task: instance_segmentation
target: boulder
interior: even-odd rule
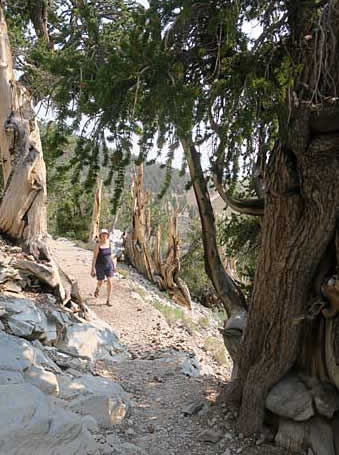
[[[47,305],[41,307],[37,305],[35,301],[29,299],[9,296],[2,296],[0,299],[0,317],[6,324],[11,334],[31,340],[34,339],[41,339],[46,343],[50,343],[56,341],[58,337],[58,333],[62,327],[72,322],[70,318],[66,313],[52,309]]]
[[[312,401],[312,397],[310,392],[297,376],[293,375],[288,375],[272,388],[266,399],[266,408],[275,414],[297,421],[303,421],[308,419],[314,415],[314,410]]]
[[[50,358],[63,370],[72,368],[76,370],[86,371],[91,363],[88,359],[83,359],[74,355],[70,355],[63,352],[58,351],[57,348],[46,346],[45,345],[44,350]]]
[[[321,383],[312,389],[312,393],[316,410],[321,415],[330,419],[339,408],[339,394],[337,390],[333,385]]]
[[[157,360],[163,363],[162,371],[164,376],[173,372],[179,374],[183,374],[187,376],[194,377],[200,376],[200,367],[199,363],[194,354],[187,352],[170,352],[162,353],[160,354]]]
[[[275,438],[276,444],[294,453],[298,453],[302,452],[306,449],[311,449],[314,455],[336,455],[334,444],[333,433],[331,424],[324,419],[316,415],[307,421],[301,422],[297,422],[282,418],[279,419],[279,428]]]
[[[32,346],[32,344],[25,340],[2,332],[0,332],[0,385],[11,384],[18,384],[22,383],[26,380],[29,382],[33,382],[37,385],[39,383],[44,391],[51,390],[56,388],[56,382],[55,373],[62,374],[60,368],[39,349]],[[41,378],[38,378],[39,374],[41,374]]]
[[[96,443],[84,425],[80,417],[53,405],[49,398],[33,385],[27,384],[12,384],[0,386],[0,439],[1,453],[8,455],[25,455],[29,454],[40,455],[88,455],[96,452]]]
[[[333,434],[331,424],[326,421],[320,417],[316,416],[308,422],[309,430],[308,429],[309,436],[308,445],[312,448],[314,455],[336,455],[334,445]]]
[[[302,422],[295,422],[291,420],[280,418],[279,423],[278,431],[275,437],[275,441],[277,445],[284,448],[293,453],[303,452],[307,445],[306,438],[307,440],[307,430],[306,423]]]
[[[126,349],[120,344],[119,339],[111,326],[103,321],[92,317],[92,312],[90,312],[91,322],[81,323],[74,323],[66,327],[63,336],[56,345],[56,347],[72,354],[92,361],[101,360],[121,352]]]
[[[35,386],[45,393],[49,395],[58,396],[59,392],[59,386],[57,378],[55,374],[49,371],[45,371],[43,368],[33,365],[24,372],[24,380],[29,383]]]
[[[130,401],[128,395],[120,385],[102,377],[97,377],[89,375],[85,375],[79,378],[75,377],[72,378],[66,375],[59,378],[60,398],[68,402],[67,408],[84,416],[89,415],[93,417],[101,426],[108,428],[115,424],[120,423],[128,415],[130,408]]]
[[[0,299],[0,304],[4,311],[4,313],[1,317],[7,324],[11,333],[16,336],[33,339],[34,338],[40,338],[47,335],[45,328],[43,327],[47,325],[47,319],[43,312],[39,310],[34,301],[27,299],[15,297],[3,296]]]
[[[113,229],[113,230],[110,234],[110,241],[114,257],[118,259],[118,260],[122,259],[122,257],[124,253],[123,236],[123,232],[117,229]]]

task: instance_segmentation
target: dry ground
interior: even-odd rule
[[[262,454],[283,455],[282,451],[270,445],[256,445],[255,440],[245,439],[234,430],[235,414],[216,399],[223,384],[228,381],[232,367],[229,355],[225,357],[226,363],[220,366],[209,355],[204,346],[204,337],[209,336],[208,329],[198,334],[179,323],[171,327],[167,323],[162,313],[153,306],[151,297],[146,291],[140,292],[139,283],[145,281],[126,266],[118,264],[120,271],[114,279],[112,307],[105,306],[105,288],[99,298],[94,300],[93,294],[96,282],[90,275],[92,252],[75,246],[71,241],[50,239],[49,245],[60,266],[68,273],[77,279],[87,304],[102,319],[111,324],[123,343],[127,345],[131,358],[118,363],[101,363],[97,365],[97,373],[121,384],[131,397],[132,409],[130,417],[116,429],[120,437],[142,449],[149,455],[204,455],[221,454],[230,455],[241,453],[247,455]],[[195,354],[211,374],[198,377],[188,377],[180,372],[180,357],[182,353]],[[200,402],[205,405],[200,411],[190,415],[184,415],[188,405],[195,402]],[[102,453],[108,455],[115,452],[105,451],[105,434],[100,439],[103,445]],[[205,441],[212,436],[216,435],[217,442]],[[205,430],[211,431],[206,437]]]

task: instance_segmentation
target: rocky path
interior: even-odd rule
[[[222,341],[215,322],[207,311],[195,305],[192,312],[184,312],[172,305],[150,285],[129,267],[118,264],[118,273],[114,280],[112,307],[105,306],[105,288],[98,299],[94,299],[95,280],[90,277],[92,253],[76,246],[69,240],[50,240],[50,248],[63,269],[78,280],[87,304],[101,318],[113,326],[121,341],[127,345],[131,357],[116,363],[98,362],[96,366],[96,374],[116,381],[130,394],[132,405],[132,414],[112,431],[102,432],[96,435],[101,447],[101,453],[106,455],[121,454],[114,445],[114,435],[118,434],[121,439],[128,443],[124,450],[124,455],[185,455],[230,455],[243,453],[248,455],[261,454],[283,454],[280,450],[269,444],[245,438],[234,430],[235,414],[215,400],[223,383],[229,380],[232,366],[226,351],[221,352]],[[170,314],[172,323],[168,324]]]

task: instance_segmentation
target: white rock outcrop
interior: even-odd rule
[[[85,322],[81,324],[77,323],[70,324],[65,327],[63,336],[56,345],[56,347],[74,355],[85,358],[91,361],[95,361],[110,357],[125,351],[125,348],[121,345],[118,337],[110,325],[95,317],[93,312],[89,312],[91,318],[91,322]]]
[[[109,428],[116,424],[120,423],[128,415],[130,408],[130,401],[128,395],[120,385],[104,378],[87,375],[76,378],[72,378],[68,376],[59,377],[60,393],[59,397],[67,403],[67,408],[84,416],[89,415],[93,417],[102,427]]]
[[[0,386],[0,454],[5,455],[26,455],[30,454],[39,455],[88,455],[96,453],[96,444],[80,417],[55,406],[49,398],[35,386],[28,384],[12,384]]]

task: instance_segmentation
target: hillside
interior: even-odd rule
[[[66,172],[70,179],[77,166],[76,153],[76,137],[68,137],[66,142],[61,141],[61,139],[55,138],[56,132],[52,129],[48,129],[42,123],[41,128],[41,132],[44,154],[48,175],[48,179],[50,183],[66,171],[64,167],[74,162]],[[167,168],[158,162],[149,164],[145,163],[144,168],[144,180],[145,188],[150,191],[155,195],[160,194],[165,184]],[[181,176],[179,169],[171,168],[171,180],[168,189],[168,194],[175,194],[181,196],[185,194],[185,186],[189,180],[189,175]],[[110,167],[109,162],[104,166],[104,152],[99,150],[99,154],[96,158],[100,166],[99,176],[106,180],[110,171]],[[81,170],[79,183],[81,182],[85,185],[86,180],[90,167],[86,162],[90,162],[89,158],[85,159],[79,157],[79,161],[85,163]],[[131,181],[131,177],[135,170],[135,165],[133,160],[136,159],[136,155],[132,157],[132,162],[125,170],[125,186],[128,187]],[[111,183],[107,188],[108,192],[114,191],[114,175]]]
[[[166,169],[158,163],[147,165],[144,166],[144,184],[145,190],[149,191],[155,195],[160,194],[162,190],[165,183]],[[189,180],[189,176],[181,176],[179,169],[171,168],[171,181],[167,192],[171,195],[175,194],[179,196],[185,196],[187,192],[186,193],[185,186]],[[127,181],[130,181],[131,176],[135,165],[132,165],[127,168]]]
[[[224,210],[226,205],[225,203],[218,193],[216,192],[211,191],[210,193],[210,197],[212,205],[214,212],[216,215],[221,214]],[[187,203],[192,206],[197,208],[196,197],[195,199],[194,191],[191,187],[187,192]]]

